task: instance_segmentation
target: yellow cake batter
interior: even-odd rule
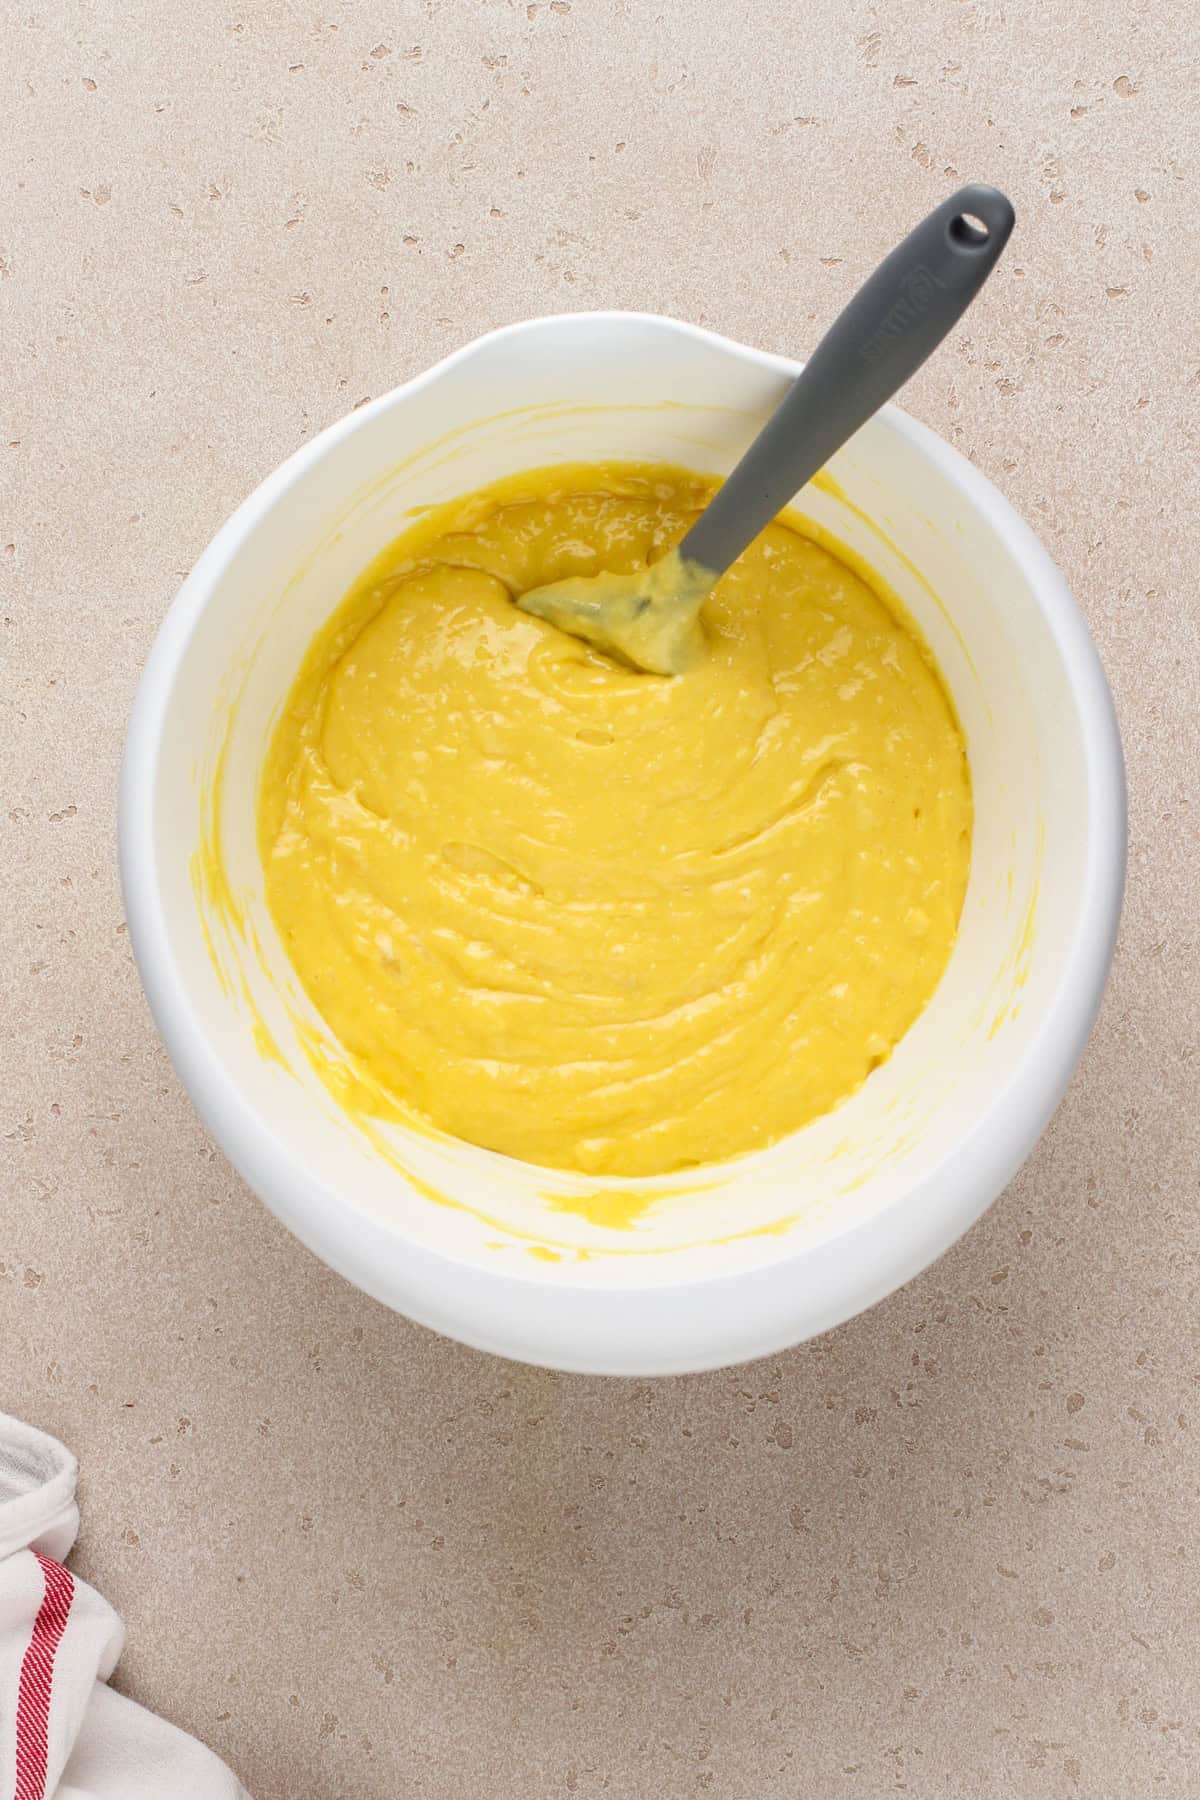
[[[258,818],[269,907],[305,989],[348,1051],[405,1108],[460,1138],[537,1163],[618,1175],[661,1174],[765,1146],[838,1104],[883,1060],[930,999],[953,945],[968,870],[971,798],[963,741],[935,669],[910,622],[795,521],[774,523],[721,582],[704,609],[705,652],[683,677],[638,674],[514,607],[515,593],[571,574],[643,566],[681,538],[712,486],[681,471],[602,465],[531,472],[440,510],[397,540],[361,578],[311,648],[269,748]]]

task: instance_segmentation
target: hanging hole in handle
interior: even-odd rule
[[[974,213],[965,212],[956,215],[950,222],[948,229],[948,235],[952,243],[965,249],[980,249],[989,242],[990,232],[984,220]]]

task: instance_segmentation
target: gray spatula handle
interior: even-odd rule
[[[968,185],[937,207],[884,261],[846,307],[814,351],[779,408],[680,544],[680,555],[717,575],[723,572],[846,440],[904,385],[952,329],[993,270],[1014,226],[1014,207],[1000,191],[984,185]]]

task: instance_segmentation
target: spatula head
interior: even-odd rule
[[[518,599],[517,606],[638,669],[662,675],[680,674],[699,656],[703,641],[698,613],[716,578],[713,573],[671,551],[647,569],[628,574],[601,573],[591,577],[573,577],[532,589]]]

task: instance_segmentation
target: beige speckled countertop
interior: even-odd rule
[[[376,8],[315,0],[137,0],[125,7],[50,0],[0,23],[0,458],[3,1092],[0,1132],[0,1403],[63,1437],[82,1458],[84,1531],[74,1564],[118,1605],[130,1628],[120,1685],[213,1743],[261,1800],[540,1800],[540,1796],[1119,1796],[1200,1794],[1197,1568],[1197,834],[1199,329],[1197,15],[1136,0],[918,0],[909,4],[448,0]],[[182,575],[233,505],[311,432],[491,325],[546,311],[604,305],[662,310],[801,355],[871,263],[961,175],[1008,187],[1021,222],[995,285],[906,401],[993,477],[1039,529],[1086,609],[1114,684],[1130,768],[1132,861],[1122,940],[1103,1015],[1074,1085],[1035,1156],[991,1214],[937,1267],[867,1316],[779,1360],[720,1375],[645,1384],[558,1377],[492,1361],[410,1327],[328,1274],[269,1218],[207,1141],[156,1038],[129,955],[114,862],[115,787],[124,722],[147,648]]]

